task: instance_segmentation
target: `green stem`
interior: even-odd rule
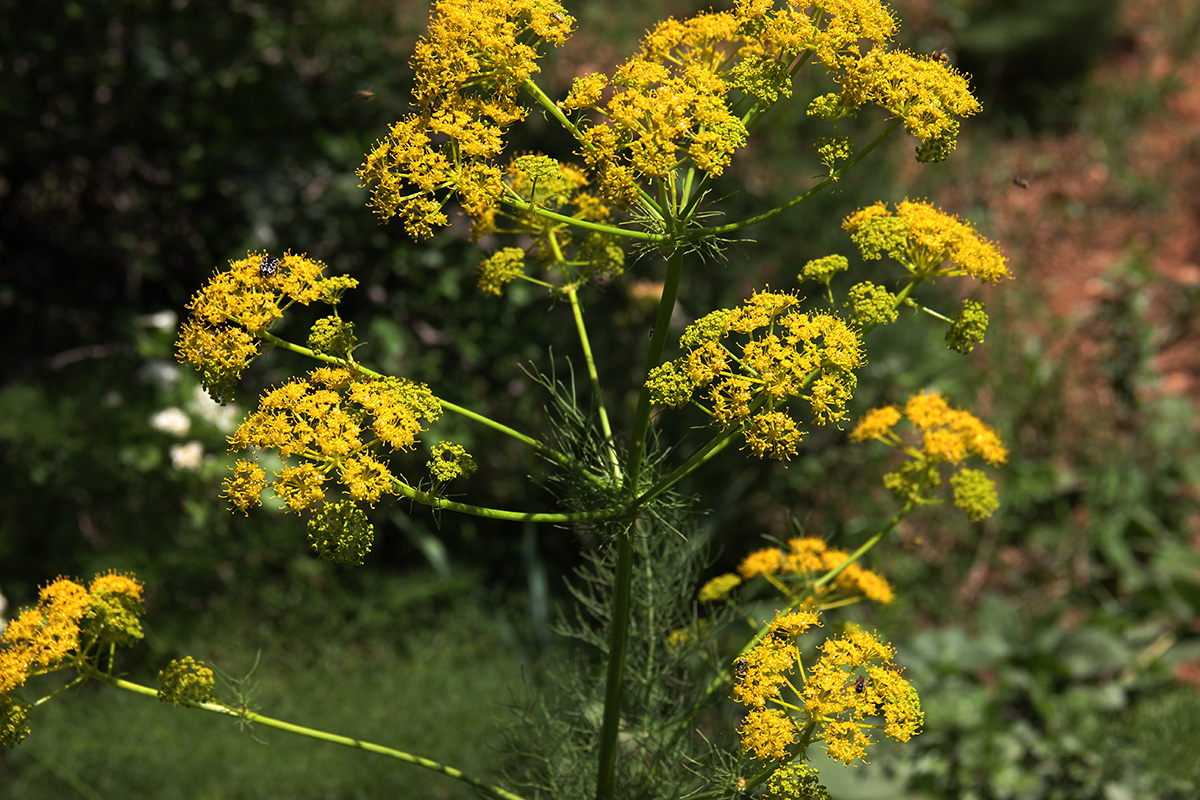
[[[831,582],[848,567],[859,560],[889,533],[895,529],[897,525],[917,507],[916,503],[910,500],[889,520],[888,524],[869,539],[837,567],[829,571],[814,583],[814,588],[820,588]]]
[[[511,437],[529,446],[543,455],[564,466],[570,466],[574,463],[568,456],[523,433],[469,409],[438,397],[438,401],[444,410],[459,415]],[[368,377],[381,379],[387,376],[353,361],[316,352],[309,348],[291,342],[262,329],[257,333],[259,337],[276,347],[309,357],[313,359],[352,370]]]
[[[606,680],[605,700],[598,759],[597,800],[612,800],[614,791],[616,759],[621,716],[621,708],[630,614],[633,553],[633,522],[618,537],[617,563],[613,591],[612,622]]]
[[[603,509],[594,511],[569,513],[547,512],[527,512],[511,511],[454,502],[411,486],[399,480],[394,480],[393,485],[402,496],[440,511],[449,511],[486,518],[511,521],[561,523],[609,520],[625,514],[625,509]]]
[[[381,755],[437,772],[469,785],[488,795],[505,800],[526,800],[522,796],[468,775],[453,767],[402,751],[357,739],[299,725],[268,717],[242,709],[234,709],[218,703],[187,703],[188,707],[195,708],[322,741]],[[89,676],[120,689],[144,696],[158,698],[158,692],[153,689],[99,672],[92,672]]]
[[[718,454],[733,441],[734,437],[743,429],[739,426],[726,432],[720,433],[712,439],[702,448],[691,456],[681,465],[668,475],[660,479],[636,499],[634,505],[640,505],[652,499],[668,489],[703,464]]]
[[[599,419],[609,455],[611,476],[619,483],[621,475],[621,469],[615,446],[615,441],[604,402],[602,390],[580,304],[576,287],[569,284],[565,290],[570,302],[582,351],[596,401]]]
[[[660,364],[670,331],[670,323],[680,285],[684,253],[682,248],[677,248],[667,260],[667,269],[649,350],[646,357],[643,376],[647,376],[652,369]],[[649,389],[642,380],[631,432],[631,440],[626,469],[626,488],[631,495],[636,490],[644,453],[651,408]]]
[[[807,191],[780,206],[741,221],[721,226],[703,229],[706,235],[718,235],[734,232],[740,229],[763,222],[786,211],[811,197],[831,184],[836,182],[882,142],[889,135],[901,125],[902,120],[896,119],[890,124],[867,145],[825,179],[815,185]]]
[[[500,202],[518,210],[530,213],[560,222],[572,226],[615,236],[649,242],[662,242],[667,240],[667,234],[656,234],[612,226],[580,219],[553,211],[515,196],[510,195],[500,198]]]

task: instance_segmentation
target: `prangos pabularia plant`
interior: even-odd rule
[[[440,385],[436,375],[387,376],[366,365],[354,324],[340,314],[340,300],[358,283],[303,255],[251,252],[219,272],[193,297],[177,348],[215,399],[232,399],[244,371],[269,347],[312,359],[313,369],[263,392],[229,443],[240,455],[224,491],[235,511],[256,509],[269,486],[278,505],[307,519],[309,543],[322,558],[355,565],[367,558],[376,536],[369,509],[390,502],[497,520],[585,527],[595,546],[572,588],[580,611],[561,626],[598,657],[559,672],[523,717],[533,733],[518,746],[512,777],[533,798],[820,796],[816,772],[800,762],[816,742],[846,764],[862,759],[876,731],[902,742],[919,732],[920,702],[885,638],[844,623],[819,636],[832,615],[861,600],[895,603],[895,589],[864,560],[910,512],[941,499],[941,468],[956,469],[971,455],[999,465],[1007,454],[992,429],[929,392],[911,399],[902,413],[923,435],[920,446],[894,431],[902,412],[890,406],[863,417],[850,438],[886,442],[909,458],[884,480],[902,506],[887,525],[851,550],[800,532],[785,545],[750,552],[738,572],[699,584],[704,557],[698,509],[682,490],[684,478],[737,441],[746,456],[787,462],[801,452],[813,427],[848,427],[874,328],[899,323],[899,308],[917,306],[948,327],[948,343],[964,354],[984,336],[987,314],[975,299],[955,320],[915,302],[928,282],[962,276],[994,284],[1009,274],[1002,254],[968,224],[921,201],[871,205],[841,223],[866,260],[890,257],[895,280],[841,282],[858,269],[837,253],[809,262],[795,278],[822,284],[818,302],[794,287],[764,287],[730,308],[704,309],[675,342],[670,319],[700,260],[720,255],[727,241],[800,205],[846,176],[901,128],[915,139],[918,161],[941,161],[953,151],[961,119],[980,110],[965,77],[941,59],[896,49],[897,17],[879,0],[737,1],[732,9],[661,21],[613,71],[579,76],[565,97],[553,100],[536,80],[544,51],[565,45],[577,19],[555,0],[440,0],[416,48],[414,102],[373,146],[357,172],[374,212],[422,240],[450,224],[452,205],[471,219],[473,235],[495,247],[477,270],[482,299],[502,300],[517,280],[543,291],[588,376],[581,401],[574,385],[532,374],[551,393],[550,416],[519,431],[472,409],[464,386]],[[777,105],[797,101],[826,128],[814,147],[822,172],[780,205],[718,225],[713,187]],[[583,311],[592,286],[654,271],[657,308],[635,384],[614,387],[603,384]],[[501,509],[489,504],[486,488],[467,483],[480,458],[436,430],[447,413],[510,437],[550,463],[561,508]],[[409,753],[281,723],[212,697],[211,673],[197,661],[179,661],[164,672],[164,698],[376,752],[438,771],[499,798],[520,798],[516,792]],[[559,155],[509,152],[508,134],[532,112],[561,124],[572,146]],[[959,469],[950,479],[956,504],[975,520],[995,510],[995,486],[978,470]],[[654,425],[657,414],[694,417],[701,441],[669,442]],[[772,615],[739,596],[742,584],[760,580],[778,590],[782,607]],[[315,303],[330,307],[298,342],[283,338],[279,319],[296,320]],[[816,70],[832,82],[824,95],[796,98],[796,77]],[[872,138],[855,142],[839,122],[861,113],[879,122]],[[87,674],[129,689],[132,685],[93,669]],[[729,720],[731,699],[746,707],[741,721]]]

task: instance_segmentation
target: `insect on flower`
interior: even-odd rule
[[[864,674],[859,674],[852,679],[848,679],[843,686],[843,694],[847,694],[852,685],[854,688],[854,693],[860,695],[865,693],[867,676]]]
[[[740,684],[747,677],[748,671],[748,661],[744,658],[739,658],[736,663],[736,683]]]
[[[274,276],[278,272],[279,266],[279,261],[271,255],[265,255],[262,260],[259,267],[260,276],[265,278]]]

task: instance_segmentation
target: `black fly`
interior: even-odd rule
[[[748,661],[744,658],[739,658],[736,663],[736,683],[741,684],[747,676],[748,672]]]
[[[271,255],[265,255],[262,260],[259,267],[260,276],[265,278],[274,276],[278,272],[279,266],[279,261]]]

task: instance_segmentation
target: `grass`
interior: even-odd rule
[[[394,761],[260,727],[242,730],[232,720],[195,710],[174,708],[97,684],[73,691],[39,708],[31,718],[32,736],[0,761],[5,798],[188,798],[363,798],[393,795],[445,799],[477,797],[468,787],[434,773]],[[521,654],[502,634],[508,626],[495,624],[493,613],[471,600],[458,600],[428,616],[418,627],[399,623],[386,638],[376,630],[349,642],[332,635],[339,622],[331,619],[329,631],[312,631],[314,642],[331,642],[315,655],[275,645],[263,652],[252,680],[257,684],[250,706],[264,714],[416,753],[484,777],[495,773],[500,757],[493,729],[506,720],[508,687],[517,685]],[[253,666],[254,651],[231,654],[216,631],[210,641],[194,640],[185,649],[201,658],[212,652],[224,654],[211,660],[231,673]],[[151,674],[130,676],[130,680],[155,685]],[[229,620],[233,629],[253,621],[249,612],[244,620]]]

